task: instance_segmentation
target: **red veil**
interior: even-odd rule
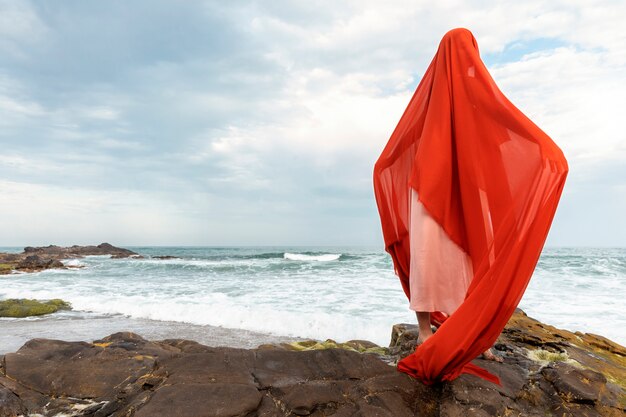
[[[382,225],[386,251],[390,254],[406,295],[410,296],[409,279],[410,252],[408,227],[410,186],[417,191],[421,203],[447,234],[471,258],[474,274],[463,303],[446,319],[441,312],[432,315],[443,322],[434,335],[398,363],[398,369],[420,379],[427,384],[440,380],[451,380],[463,373],[470,373],[499,384],[499,378],[469,362],[493,344],[518,305],[538,260],[558,204],[568,170],[567,161],[558,146],[507,99],[497,87],[480,58],[477,43],[471,32],[465,29],[454,29],[443,37],[438,50],[374,168],[374,189]]]

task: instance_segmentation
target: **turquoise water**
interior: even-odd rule
[[[133,247],[146,259],[111,259],[107,257],[90,257],[65,261],[67,265],[83,266],[77,269],[44,271],[40,273],[0,276],[0,298],[62,298],[72,303],[74,311],[68,314],[87,320],[107,316],[122,316],[151,321],[188,323],[204,326],[218,326],[279,335],[323,339],[367,339],[383,345],[387,345],[393,323],[415,321],[387,254],[378,248],[342,247]],[[626,312],[624,306],[626,295],[626,248],[546,248],[520,306],[531,316],[558,327],[603,335],[626,345]],[[172,255],[180,258],[164,260],[150,258],[157,255]],[[0,248],[0,251],[20,251],[22,248]],[[66,313],[58,316],[60,320],[68,317]]]

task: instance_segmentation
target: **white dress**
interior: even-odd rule
[[[449,315],[453,313],[463,301],[473,275],[471,259],[464,250],[451,240],[442,227],[432,218],[418,198],[418,194],[414,189],[410,188],[410,269],[409,281],[410,287],[410,309],[414,311],[440,311]]]

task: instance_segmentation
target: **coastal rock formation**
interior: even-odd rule
[[[441,416],[624,416],[626,412],[626,348],[601,336],[563,330],[540,322],[527,316],[522,310],[517,309],[498,339],[492,350],[504,359],[503,364],[479,359],[473,361],[499,377],[503,385],[497,386],[468,375],[463,375],[451,383],[443,384],[439,405]],[[415,348],[418,332],[417,325],[399,324],[393,327],[389,353],[396,360],[410,354]]]
[[[115,257],[131,257],[138,256],[138,254],[128,249],[116,247],[108,243],[102,243],[96,246],[91,245],[85,246],[74,245],[70,247],[60,247],[55,245],[51,245],[43,247],[28,247],[24,248],[24,253],[30,255],[35,254],[58,259],[73,258],[78,258],[93,255],[111,255]]]
[[[40,270],[54,268],[63,268],[64,266],[62,262],[56,259],[52,258],[43,257],[39,255],[29,255],[24,258],[17,263],[16,269],[27,272],[37,271]]]
[[[59,310],[67,310],[71,309],[70,304],[60,299],[53,299],[46,301],[42,301],[31,299],[9,299],[0,301],[0,317],[26,317],[43,315],[53,313]]]
[[[148,341],[133,333],[117,333],[92,343],[34,339],[2,359],[0,370],[0,416],[34,415],[57,416],[321,416],[464,416],[623,416],[626,409],[624,380],[626,352],[623,347],[599,336],[571,333],[545,325],[516,312],[494,348],[504,359],[504,364],[479,359],[475,362],[501,377],[502,385],[497,386],[467,374],[451,382],[426,386],[390,366],[400,355],[409,353],[414,328],[409,325],[396,326],[391,347],[375,353],[359,353],[376,347],[369,342],[355,341],[345,343],[315,342],[292,345],[267,345],[251,350],[222,347],[207,347],[192,341],[177,339]]]
[[[52,245],[44,247],[26,247],[22,253],[0,253],[0,274],[8,274],[14,271],[27,272],[35,272],[47,269],[65,267],[61,261],[62,259],[75,258],[80,258],[92,255],[111,255],[112,258],[141,258],[139,254],[127,249],[116,247],[108,243],[103,243],[96,246],[80,246],[76,245],[69,247],[63,247]]]

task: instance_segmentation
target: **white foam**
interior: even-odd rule
[[[125,296],[103,302],[100,297],[76,297],[72,301],[74,308],[94,311],[105,314],[123,314],[129,317],[165,321],[170,321],[235,328],[278,335],[322,339],[330,338],[340,341],[352,339],[366,339],[382,345],[388,345],[391,326],[399,320],[381,314],[379,318],[353,316],[344,312],[339,313],[295,311],[284,309],[280,306],[244,304],[240,299],[233,299],[222,294],[212,294],[188,299],[173,299],[164,297],[158,300],[137,296]]]
[[[241,329],[279,335],[321,339],[332,338],[339,341],[354,339],[366,339],[382,345],[388,344],[391,326],[398,322],[411,320],[411,316],[404,308],[404,302],[391,303],[408,314],[399,315],[387,309],[378,309],[365,299],[374,297],[367,289],[361,289],[360,296],[355,296],[353,291],[332,291],[328,281],[315,283],[309,280],[305,288],[291,275],[276,283],[270,292],[262,282],[247,284],[258,285],[242,294],[228,294],[212,291],[203,284],[196,282],[181,282],[159,283],[122,281],[102,283],[95,280],[81,280],[67,286],[51,288],[50,282],[31,283],[30,289],[16,283],[3,289],[2,296],[9,298],[21,297],[42,299],[61,298],[71,303],[75,313],[90,312],[102,315],[122,314],[134,318],[218,326]],[[184,287],[192,291],[179,291]]]
[[[284,255],[284,259],[296,261],[322,261],[322,262],[338,260],[341,256],[341,254],[326,254],[318,255],[298,254],[285,252]]]
[[[227,266],[234,266],[265,265],[273,262],[282,261],[280,258],[236,258],[214,259],[204,259],[184,258],[164,259],[152,258],[138,259],[134,259],[128,262],[129,265],[141,265],[153,267],[157,267],[161,265],[188,267],[209,268]]]
[[[67,267],[81,267],[86,266],[82,263],[81,263],[79,259],[72,259],[70,260],[64,261],[64,265]]]
[[[221,259],[188,258],[165,260],[148,259],[136,260],[81,259],[87,268],[49,270],[33,274],[0,276],[0,298],[30,298],[43,299],[60,298],[72,303],[75,313],[89,317],[116,314],[137,318],[229,327],[280,335],[347,340],[352,338],[367,339],[386,345],[392,324],[400,322],[415,322],[415,316],[408,308],[408,302],[393,271],[390,258],[384,254],[357,254],[354,260],[339,253],[352,254],[351,250],[333,249],[311,251],[284,248],[275,252],[275,256],[254,258],[228,257]],[[623,344],[626,319],[620,302],[626,295],[623,266],[617,265],[614,270],[600,274],[590,271],[588,262],[568,263],[566,258],[548,258],[539,266],[520,305],[530,316],[561,328],[597,333]],[[59,321],[65,313],[56,313],[52,318]]]

